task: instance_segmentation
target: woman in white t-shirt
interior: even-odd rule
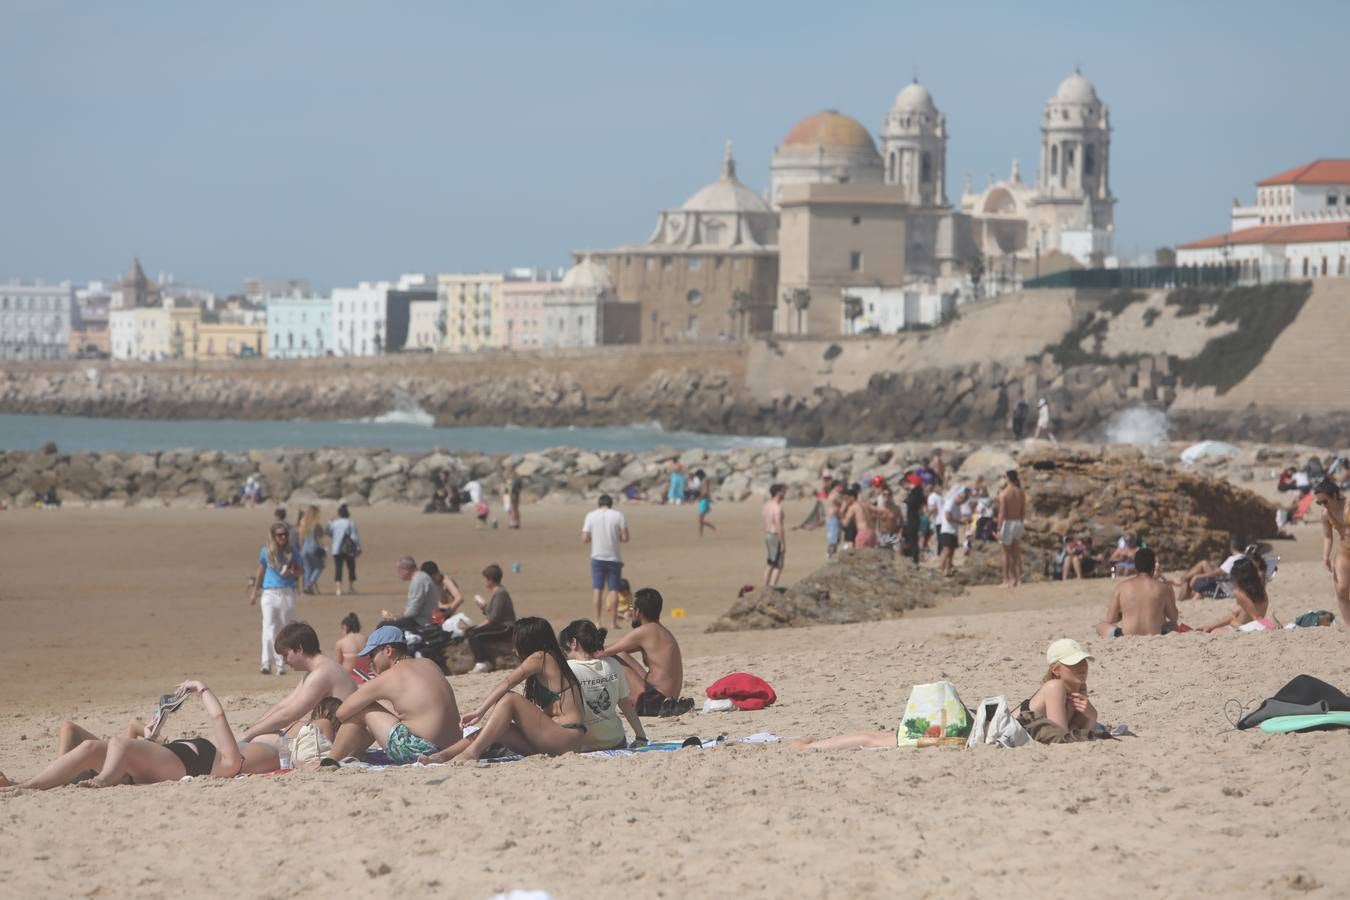
[[[559,642],[568,658],[568,664],[581,686],[586,740],[582,751],[624,748],[626,744],[624,729],[617,712],[622,711],[635,734],[634,747],[646,744],[647,738],[627,686],[627,681],[621,665],[615,658],[596,658],[595,654],[604,648],[606,632],[587,619],[578,619],[566,626],[559,635]]]

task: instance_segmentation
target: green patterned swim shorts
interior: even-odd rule
[[[387,737],[386,754],[393,763],[400,765],[415,763],[419,755],[429,755],[437,752],[441,749],[413,732],[403,723],[399,723],[392,727]]]

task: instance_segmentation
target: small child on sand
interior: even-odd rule
[[[618,629],[621,616],[625,621],[630,617],[633,604],[633,595],[628,579],[620,579],[618,591],[610,593],[606,611],[611,615],[611,630]]]

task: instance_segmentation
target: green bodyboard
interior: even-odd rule
[[[1329,712],[1321,714],[1274,717],[1261,722],[1259,726],[1262,731],[1268,733],[1288,733],[1303,730],[1308,728],[1329,725],[1338,725],[1350,728],[1350,712]]]

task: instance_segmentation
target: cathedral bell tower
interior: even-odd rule
[[[944,115],[938,111],[928,90],[915,80],[900,91],[886,117],[882,131],[885,184],[901,186],[904,199],[914,206],[923,208],[946,207],[945,176],[947,133]]]

